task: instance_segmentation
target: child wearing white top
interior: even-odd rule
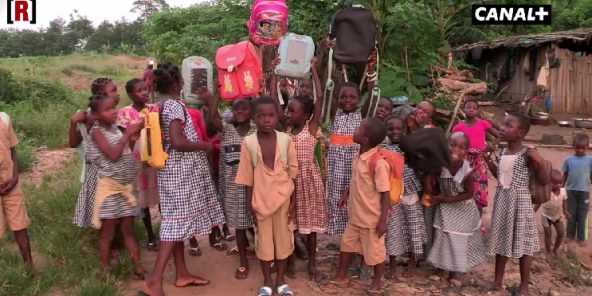
[[[568,219],[569,215],[566,204],[567,204],[567,195],[566,191],[563,187],[563,178],[561,172],[557,170],[553,170],[551,174],[551,179],[552,189],[549,201],[546,202],[541,205],[536,204],[535,209],[537,212],[540,206],[542,209],[541,217],[544,230],[545,240],[545,244],[547,253],[551,253],[552,239],[552,231],[551,226],[554,226],[556,231],[556,237],[555,244],[552,250],[554,255],[557,256],[559,248],[560,247],[565,236],[565,223],[563,218]]]

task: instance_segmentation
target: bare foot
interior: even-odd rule
[[[162,284],[152,281],[151,277],[147,276],[143,286],[143,290],[144,294],[152,296],[164,296],[164,292],[162,288]]]
[[[204,286],[209,285],[210,281],[200,277],[191,275],[187,275],[187,276],[178,277],[175,281],[175,285],[178,289],[179,288],[190,286]]]
[[[396,273],[396,268],[393,263],[393,266],[390,268],[388,270],[384,275],[385,278],[389,280],[393,280],[397,281],[398,279]]]
[[[522,284],[520,287],[520,295],[523,296],[530,296],[529,288],[528,285],[523,286]]]

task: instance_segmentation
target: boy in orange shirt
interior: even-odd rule
[[[10,118],[6,113],[0,111],[0,210],[0,238],[4,237],[4,224],[6,220],[9,229],[13,232],[22,257],[27,269],[32,272],[32,261],[30,244],[27,232],[27,228],[29,224],[29,219],[25,209],[25,204],[19,182],[18,170],[15,147],[18,143]]]
[[[263,285],[259,292],[259,296],[272,296],[271,263],[276,260],[278,267],[276,282],[277,294],[281,296],[294,295],[284,280],[288,257],[293,253],[294,245],[293,228],[290,227],[295,205],[295,181],[298,171],[297,155],[295,147],[290,136],[286,134],[275,130],[279,119],[279,106],[277,101],[270,98],[265,97],[255,100],[254,117],[257,128],[257,133],[247,136],[241,145],[240,160],[235,182],[247,186],[246,193],[249,210],[255,217],[254,221],[256,225],[256,254],[260,261],[264,280]]]
[[[332,283],[338,286],[348,285],[347,269],[354,254],[359,252],[363,255],[365,263],[369,266],[374,266],[374,276],[368,294],[380,294],[382,289],[382,279],[384,272],[386,255],[385,240],[384,235],[387,229],[388,211],[390,207],[389,193],[390,189],[390,168],[387,162],[383,159],[378,160],[374,169],[374,175],[372,179],[369,166],[369,162],[372,155],[377,152],[378,147],[386,136],[386,128],[383,122],[376,118],[366,118],[356,130],[353,137],[354,142],[360,145],[360,153],[354,161],[350,188],[341,199],[339,206],[348,205],[349,220],[341,240],[340,264],[338,273],[336,278]]]

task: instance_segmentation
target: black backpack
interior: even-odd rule
[[[338,10],[334,15],[332,21],[330,35],[331,39],[336,38],[336,42],[333,56],[336,61],[347,64],[366,64],[370,55],[375,48],[376,30],[376,26],[373,14],[370,10],[360,7],[352,7]]]

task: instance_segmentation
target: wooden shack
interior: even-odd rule
[[[572,30],[534,35],[513,36],[496,39],[486,42],[462,45],[454,49],[454,54],[477,68],[477,78],[490,83],[495,92],[490,97],[497,100],[501,103],[524,104],[524,102],[534,98],[551,113],[556,113],[592,116],[592,28]]]

